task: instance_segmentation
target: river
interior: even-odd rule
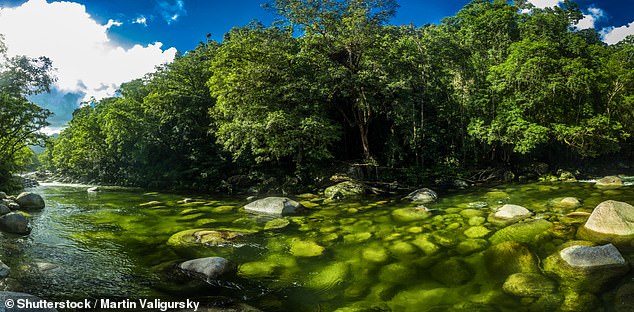
[[[12,287],[50,300],[115,298],[135,300],[141,298],[190,299],[212,304],[243,302],[264,311],[515,311],[526,311],[563,304],[571,294],[557,283],[556,278],[548,277],[556,286],[551,297],[519,297],[503,292],[501,279],[487,265],[486,255],[500,226],[486,221],[490,211],[506,203],[521,205],[535,213],[530,219],[550,221],[553,226],[539,235],[520,239],[540,261],[557,250],[562,243],[574,239],[576,228],[583,223],[564,216],[573,211],[591,211],[600,202],[610,199],[634,203],[634,190],[629,179],[624,188],[612,190],[596,189],[591,182],[518,184],[441,193],[439,201],[426,205],[434,212],[429,218],[413,220],[400,219],[393,213],[396,209],[416,207],[397,198],[368,198],[361,200],[326,203],[320,198],[305,196],[298,199],[309,208],[305,215],[285,218],[288,222],[248,213],[241,208],[247,202],[243,197],[195,196],[127,191],[87,192],[88,185],[45,184],[29,190],[42,195],[48,206],[40,212],[31,213],[33,229],[30,235],[21,237],[5,234],[0,238],[2,260],[11,268]],[[239,265],[238,276],[218,282],[206,283],[178,273],[173,266],[191,258],[221,255]],[[239,244],[177,248],[166,243],[172,235],[188,229],[229,229],[254,233]],[[592,303],[601,308],[612,309],[617,283],[602,292],[591,295]],[[571,196],[581,200],[581,207],[567,208],[556,205],[559,199]],[[141,204],[155,200],[163,204],[146,206]],[[189,203],[179,202],[186,197],[193,198]]]

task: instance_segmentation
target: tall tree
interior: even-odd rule
[[[323,69],[327,72],[329,82],[321,81],[329,90],[331,98],[330,102],[350,125],[358,129],[364,159],[371,159],[370,134],[370,127],[383,105],[379,90],[372,80],[374,76],[368,75],[373,69],[374,62],[370,58],[369,51],[377,47],[381,28],[395,13],[397,5],[395,0],[329,0],[313,1],[291,0],[275,0],[270,4],[285,20],[291,26],[302,33],[303,50],[314,51],[316,56],[328,61]]]
[[[26,149],[28,145],[42,145],[45,136],[38,131],[49,124],[46,120],[52,113],[27,100],[28,96],[37,93],[49,91],[50,86],[54,81],[52,65],[51,61],[46,57],[30,58],[23,56],[7,57],[6,52],[6,47],[0,35],[0,185],[6,182],[12,171],[17,170],[17,156]]]

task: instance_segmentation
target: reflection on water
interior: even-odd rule
[[[488,223],[487,216],[504,202],[521,205],[535,213],[532,219],[548,220],[553,225],[541,233],[520,239],[537,258],[543,259],[554,252],[562,243],[575,238],[576,229],[581,222],[564,216],[573,211],[591,211],[600,202],[610,199],[634,203],[633,187],[608,190],[595,189],[592,183],[573,183],[512,185],[442,194],[438,202],[427,205],[433,212],[428,218],[410,218],[396,209],[417,207],[395,198],[372,198],[356,201],[324,203],[322,199],[308,197],[299,199],[310,211],[305,215],[285,218],[288,222],[274,220],[270,217],[245,213],[240,207],[246,203],[242,198],[191,196],[193,200],[183,203],[184,196],[121,190],[95,193],[86,191],[87,185],[44,184],[33,190],[45,197],[47,208],[33,214],[33,231],[27,238],[4,234],[0,239],[2,260],[12,268],[11,277],[18,281],[23,291],[51,299],[74,298],[139,298],[143,297],[198,298],[222,296],[246,302],[263,310],[280,311],[333,311],[347,306],[352,311],[434,311],[478,309],[482,310],[523,311],[534,310],[540,298],[519,298],[502,291],[502,282],[487,269],[485,252],[505,234],[495,234],[504,226]],[[175,273],[174,265],[194,257],[224,256],[240,266],[236,278],[206,284]],[[219,229],[250,233],[238,243],[215,246],[171,246],[166,243],[173,234],[190,229]],[[581,201],[582,207],[566,208],[556,204],[559,199],[573,196]],[[595,296],[599,305],[611,308],[614,289]],[[566,290],[559,289],[552,295],[556,298],[567,296]],[[154,205],[140,205],[151,201],[161,202]],[[633,179],[626,179],[627,186],[634,183]]]

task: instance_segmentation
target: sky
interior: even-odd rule
[[[224,34],[233,27],[245,25],[256,19],[268,26],[275,18],[274,13],[261,7],[266,0],[71,0],[64,1],[44,0],[0,0],[0,31],[9,50],[9,55],[46,56],[52,59],[58,79],[51,93],[33,96],[31,100],[55,113],[46,132],[57,132],[70,120],[72,112],[84,101],[113,96],[121,83],[140,77],[154,70],[155,66],[170,62],[178,52],[185,52],[192,49],[210,33],[212,40],[221,41]],[[586,17],[576,27],[581,28],[597,28],[606,43],[613,44],[634,33],[634,0],[577,0]],[[400,6],[391,23],[396,25],[409,24],[420,26],[430,23],[439,23],[443,17],[455,15],[470,0],[397,0]],[[564,1],[554,0],[528,0],[540,8],[558,5]]]

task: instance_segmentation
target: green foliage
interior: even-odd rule
[[[602,43],[596,30],[577,30],[573,27],[583,16],[576,3],[565,1],[560,7],[537,9],[526,1],[474,0],[440,24],[421,27],[386,25],[397,9],[396,0],[273,0],[267,5],[282,18],[270,28],[256,22],[228,31],[222,43],[206,42],[143,78],[122,85],[119,96],[89,104],[77,111],[71,124],[40,158],[44,166],[72,175],[104,182],[159,187],[211,189],[221,184],[230,189],[233,182],[253,178],[265,184],[312,183],[315,173],[334,160],[346,161],[363,159],[368,165],[392,169],[384,177],[421,181],[421,177],[456,176],[464,169],[476,169],[498,163],[510,164],[520,159],[552,159],[553,149],[576,158],[598,157],[622,151],[632,144],[634,124],[634,36],[610,47]],[[46,60],[17,63],[29,73],[8,84],[8,90],[21,95],[46,89]],[[25,106],[20,109],[35,111],[25,119],[36,120],[35,129],[46,121],[34,118],[43,114]],[[20,97],[4,100],[19,108]]]
[[[50,84],[55,80],[51,74],[52,69],[50,60],[44,57],[35,59],[19,56],[8,58],[5,53],[6,48],[0,35],[0,189],[11,181],[11,175],[16,171],[24,168],[30,164],[31,155],[27,153],[27,145],[42,145],[46,137],[38,131],[49,124],[45,121],[52,113],[29,101],[26,96],[49,90]]]

